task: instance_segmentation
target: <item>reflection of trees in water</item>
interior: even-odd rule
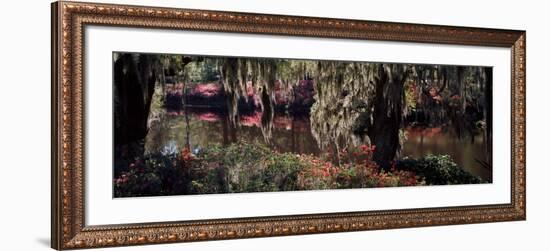
[[[153,84],[170,80],[174,83],[185,83],[191,79],[207,78],[211,82],[216,81],[222,85],[227,105],[223,107],[226,115],[219,128],[223,133],[223,142],[237,141],[240,117],[245,117],[250,113],[260,112],[261,117],[259,125],[264,141],[272,145],[275,111],[289,112],[289,105],[297,94],[293,90],[304,80],[314,80],[314,102],[309,114],[312,133],[321,149],[338,151],[351,145],[374,144],[378,147],[373,159],[384,168],[398,156],[404,137],[402,131],[405,126],[440,127],[454,131],[459,138],[467,138],[483,132],[488,151],[490,154],[492,117],[491,97],[492,69],[488,67],[394,64],[326,61],[242,58],[221,57],[214,58],[161,55],[131,54],[120,53],[115,55],[115,144],[119,145],[144,138],[147,134],[147,119],[150,115]],[[250,88],[258,97],[258,107],[241,110],[239,104],[249,104]],[[193,126],[188,118],[184,122],[188,146]],[[183,84],[182,108],[187,109],[185,97],[187,86]],[[166,76],[166,69],[175,69],[176,78]],[[289,100],[281,109],[276,100]],[[287,97],[281,97],[276,90],[283,90]],[[166,83],[161,83],[163,89]]]
[[[412,82],[408,86],[409,90],[416,90],[415,102],[413,107],[406,117],[407,124],[419,124],[425,127],[443,127],[446,131],[451,131],[460,140],[468,140],[473,144],[476,135],[481,135],[485,146],[486,156],[484,165],[491,165],[492,129],[492,69],[488,67],[450,66],[422,66],[415,66],[415,74],[408,80]]]
[[[233,126],[226,112],[204,108],[198,109],[192,107],[189,111],[190,137],[190,151],[198,151],[202,148],[214,144],[228,145],[234,143],[243,141],[245,142],[266,144],[265,143],[261,129],[261,112],[257,112],[249,114],[241,114],[239,117],[238,126]],[[310,125],[308,116],[294,116],[278,113],[276,113],[272,121],[273,129],[271,147],[274,151],[313,154],[319,154],[319,150],[310,132]],[[171,152],[175,149],[180,152],[186,143],[187,127],[183,113],[178,115],[166,115],[163,120],[152,123],[149,133],[146,139],[146,153]]]
[[[261,124],[261,128],[264,139],[269,145],[271,141],[273,127],[272,123],[274,114],[274,101],[275,97],[274,92],[278,75],[278,64],[279,60],[269,59],[228,58],[220,59],[220,66],[221,80],[223,84],[225,92],[228,98],[228,105],[229,120],[233,125],[237,125],[236,121],[238,120],[239,112],[239,103],[240,99],[248,100],[248,84],[250,83],[256,92],[260,97],[260,108],[262,113]]]

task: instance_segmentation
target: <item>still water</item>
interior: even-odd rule
[[[171,113],[166,114],[164,118],[152,121],[149,132],[145,141],[145,151],[150,153],[157,152],[169,153],[179,151],[188,143],[192,151],[198,151],[210,144],[226,144],[240,140],[251,142],[264,143],[265,127],[262,131],[261,118],[261,113],[254,113],[247,115],[241,115],[238,122],[240,126],[236,127],[231,126],[228,116],[222,112],[201,110],[191,110],[187,115],[181,112]],[[406,128],[405,132],[407,136],[401,152],[401,158],[405,157],[420,158],[428,154],[448,154],[460,166],[469,172],[486,180],[491,180],[491,170],[477,162],[486,160],[485,143],[481,135],[470,139],[459,139],[455,136],[438,128],[416,129]],[[311,132],[309,118],[305,116],[295,117],[283,114],[276,114],[273,119],[273,127],[271,131],[271,148],[277,151],[319,155],[321,150]]]
[[[444,155],[450,155],[453,161],[470,173],[489,181],[492,181],[492,170],[481,165],[478,161],[487,161],[486,146],[483,135],[478,135],[473,138],[460,139],[450,132],[445,132],[438,128],[427,128],[423,130],[414,130],[408,127],[405,131],[407,136],[402,149],[402,156],[408,156],[414,158],[420,158],[428,154]]]

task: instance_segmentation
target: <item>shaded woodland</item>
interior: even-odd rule
[[[223,57],[206,57],[181,55],[114,53],[114,85],[115,177],[125,174],[135,159],[146,159],[145,141],[153,125],[169,116],[182,116],[181,126],[177,133],[185,137],[183,145],[170,146],[179,162],[186,153],[191,161],[208,162],[202,156],[213,148],[222,151],[235,145],[253,145],[266,150],[264,155],[280,154],[276,147],[278,138],[273,136],[283,118],[289,118],[281,126],[291,132],[291,153],[301,154],[294,145],[306,133],[314,139],[320,153],[294,161],[294,166],[302,166],[305,159],[313,158],[340,170],[361,163],[361,166],[376,166],[369,176],[405,172],[404,176],[413,176],[416,184],[426,184],[426,174],[401,153],[408,134],[419,133],[423,138],[426,132],[442,131],[449,134],[458,141],[473,142],[478,139],[483,141],[484,158],[474,160],[483,168],[491,169],[492,141],[492,67],[431,65],[334,61]],[[190,127],[194,116],[202,117],[204,121],[219,121],[221,138],[218,146],[195,146],[191,139],[194,131],[202,129]],[[257,127],[263,140],[258,142],[243,142],[244,135],[237,135],[240,127],[250,125]],[[190,170],[181,186],[176,194],[201,193],[192,191],[193,174]],[[232,166],[226,163],[216,171],[222,185],[229,182],[227,172]],[[470,177],[448,157],[449,166],[465,177]],[[308,121],[306,132],[298,130],[296,121]],[[473,176],[466,183],[479,183],[480,179]],[[446,183],[436,180],[427,184]],[[244,187],[244,191],[256,191]],[[367,186],[362,182],[359,187]],[[335,188],[329,184],[326,188]]]

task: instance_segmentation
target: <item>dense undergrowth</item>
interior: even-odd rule
[[[241,142],[225,146],[219,145],[212,145],[194,154],[186,148],[180,152],[166,155],[154,154],[139,158],[118,161],[123,167],[115,171],[114,185],[115,197],[155,196],[164,195],[199,194],[255,192],[336,189],[431,185],[482,183],[481,179],[468,173],[455,164],[448,156],[429,155],[421,159],[406,159],[395,162],[389,170],[383,170],[371,159],[376,147],[363,145],[357,148],[344,150],[338,154],[338,164],[334,164],[335,156],[326,160],[310,155],[274,152],[264,145]]]

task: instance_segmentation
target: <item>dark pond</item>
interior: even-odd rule
[[[189,111],[187,115],[182,112],[168,112],[162,119],[152,120],[149,132],[145,141],[145,152],[161,152],[168,153],[178,151],[185,145],[188,138],[191,150],[196,152],[210,144],[225,144],[239,140],[263,143],[266,132],[262,130],[261,121],[261,113],[258,112],[240,116],[239,127],[232,127],[227,115],[220,111],[195,109]],[[450,133],[438,128],[430,128],[422,129],[406,128],[405,132],[407,136],[401,152],[401,157],[421,158],[427,154],[449,154],[455,162],[469,172],[486,180],[491,180],[491,170],[478,163],[486,159],[485,143],[482,136],[466,139],[459,139]],[[273,149],[282,152],[289,152],[319,155],[321,151],[311,132],[310,123],[308,116],[293,117],[285,114],[275,114],[273,121],[273,128],[271,132],[271,145]]]
[[[406,128],[407,140],[403,143],[402,156],[409,156],[413,158],[419,158],[428,154],[450,155],[454,162],[469,172],[486,180],[492,180],[492,173],[491,169],[482,166],[478,161],[486,161],[487,155],[485,148],[486,146],[483,135],[478,135],[473,138],[464,139],[460,139],[452,133],[444,131],[439,128],[427,128],[423,130],[417,130]]]
[[[182,114],[169,114],[157,123],[152,123],[151,127],[145,142],[146,152],[152,153],[157,152],[166,152],[175,151],[185,146],[187,138],[189,138],[189,144],[192,150],[197,151],[210,144],[226,144],[240,140],[248,142],[253,142],[264,143],[265,141],[261,127],[261,113],[254,113],[247,115],[240,115],[239,127],[232,127],[227,115],[216,111],[193,111],[186,116]],[[272,133],[271,148],[280,152],[290,152],[308,154],[319,154],[320,150],[310,131],[310,123],[307,117],[294,118],[284,115],[275,115],[273,121],[273,128]],[[186,130],[188,125],[191,130]]]

